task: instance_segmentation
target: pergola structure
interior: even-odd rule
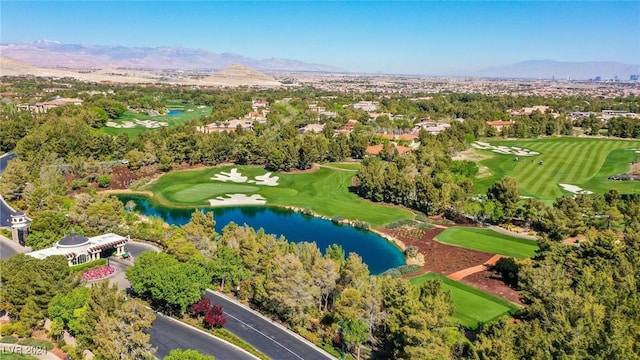
[[[57,242],[55,246],[27,253],[27,255],[40,259],[55,255],[62,255],[66,257],[70,266],[77,265],[100,259],[102,252],[109,249],[115,248],[117,256],[125,253],[125,244],[130,241],[130,236],[126,237],[111,233],[101,235],[90,238],[76,234],[74,230],[70,235]]]

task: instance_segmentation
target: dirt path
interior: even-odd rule
[[[485,263],[464,269],[448,275],[449,279],[458,281],[470,275],[484,271],[486,271],[490,266],[494,265],[499,259],[505,257],[501,255],[495,255],[485,262]]]

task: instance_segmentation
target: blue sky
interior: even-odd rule
[[[4,43],[46,39],[75,44],[142,46],[176,46],[205,49],[220,53],[231,52],[258,59],[278,57],[331,65],[351,71],[442,75],[471,73],[489,66],[504,65],[526,60],[549,59],[561,61],[614,61],[636,64],[640,63],[640,2],[520,1],[487,2],[357,1],[352,2],[332,1],[245,2],[167,1],[42,1],[36,2],[1,0],[0,5],[0,41]]]

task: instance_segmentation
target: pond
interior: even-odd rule
[[[172,110],[170,109],[167,114],[167,116],[176,116],[181,114],[185,112],[182,110]]]
[[[402,251],[393,244],[376,234],[368,231],[360,230],[350,226],[335,224],[331,221],[310,216],[284,209],[267,207],[235,207],[231,208],[210,208],[204,210],[214,212],[215,228],[218,233],[230,222],[234,222],[240,225],[246,224],[256,229],[263,228],[266,233],[274,234],[278,237],[282,235],[291,242],[315,242],[322,252],[330,245],[336,243],[342,246],[346,254],[354,252],[361,256],[372,274],[378,274],[388,269],[402,265],[406,262]],[[136,204],[135,211],[146,216],[154,216],[159,217],[169,224],[181,226],[189,222],[193,209],[185,209],[167,208],[150,202],[145,196],[123,195],[117,197],[124,203],[132,199]]]

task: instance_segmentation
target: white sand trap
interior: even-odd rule
[[[239,183],[243,183],[247,182],[248,177],[244,176],[243,176],[239,173],[237,168],[233,168],[229,173],[223,172],[219,174],[214,174],[216,175],[210,179],[215,180],[222,181],[224,182],[229,181]]]
[[[501,145],[499,146],[493,146],[487,143],[483,142],[479,142],[475,142],[470,145],[475,148],[480,149],[490,150],[497,153],[508,155],[515,155],[524,157],[531,156],[539,155],[541,153],[534,151],[518,147],[510,147]]]
[[[593,192],[586,190],[583,189],[577,186],[568,184],[559,184],[564,190],[577,194],[592,194]]]
[[[254,182],[258,185],[277,186],[278,184],[279,177],[275,176],[271,177],[272,172],[271,174],[270,172],[263,175],[257,176],[254,178],[258,180]]]
[[[266,204],[266,200],[262,196],[255,194],[248,196],[245,194],[226,194],[227,198],[219,196],[215,199],[209,199],[210,206],[226,206],[249,205],[262,205]]]
[[[120,124],[119,124],[115,122],[109,121],[105,123],[105,126],[110,127],[116,128],[120,128],[121,127]]]
[[[129,121],[125,121],[121,123],[121,127],[124,128],[135,128],[136,126],[137,125],[133,122]]]

